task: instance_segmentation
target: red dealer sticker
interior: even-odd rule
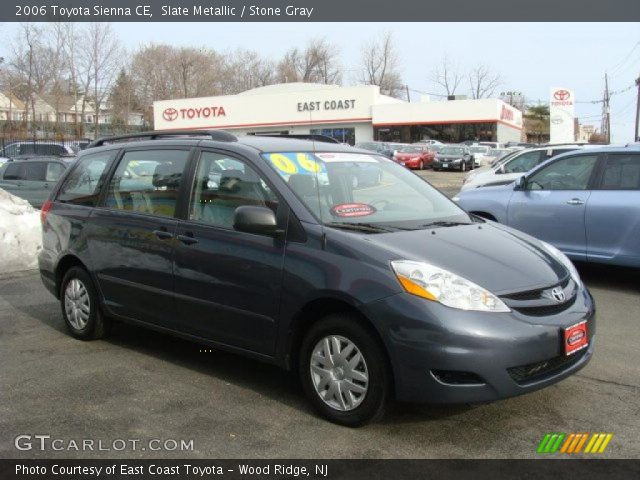
[[[564,329],[564,347],[566,355],[570,355],[588,346],[588,339],[587,322],[584,321]]]
[[[335,216],[344,218],[355,217],[367,216],[376,213],[376,208],[370,205],[362,203],[348,203],[344,204],[335,205],[331,210],[331,214]]]

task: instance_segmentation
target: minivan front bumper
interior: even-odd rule
[[[438,404],[486,402],[519,395],[540,389],[563,379],[583,368],[589,361],[593,353],[595,336],[595,307],[590,293],[583,287],[577,293],[576,301],[560,314],[536,317],[522,315],[516,311],[505,313],[491,313],[457,310],[405,293],[394,295],[364,306],[365,314],[375,322],[388,351],[394,376],[396,398],[401,401]],[[563,329],[587,320],[589,346],[567,357],[564,353]]]

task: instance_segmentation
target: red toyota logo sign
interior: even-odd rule
[[[178,116],[178,110],[174,108],[167,108],[163,111],[162,115],[164,119],[165,120],[170,122],[175,120]]]
[[[569,99],[570,97],[570,92],[567,90],[556,90],[553,95],[556,100],[561,101],[565,101]]]

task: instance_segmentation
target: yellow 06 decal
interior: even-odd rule
[[[271,162],[281,173],[290,175],[298,173],[317,173],[323,171],[322,164],[307,154],[303,153],[287,154],[277,153],[269,154],[269,159]]]

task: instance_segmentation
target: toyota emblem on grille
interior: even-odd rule
[[[565,294],[562,288],[560,287],[556,287],[551,290],[551,294],[554,300],[555,300],[559,303],[563,302],[566,299]]]

